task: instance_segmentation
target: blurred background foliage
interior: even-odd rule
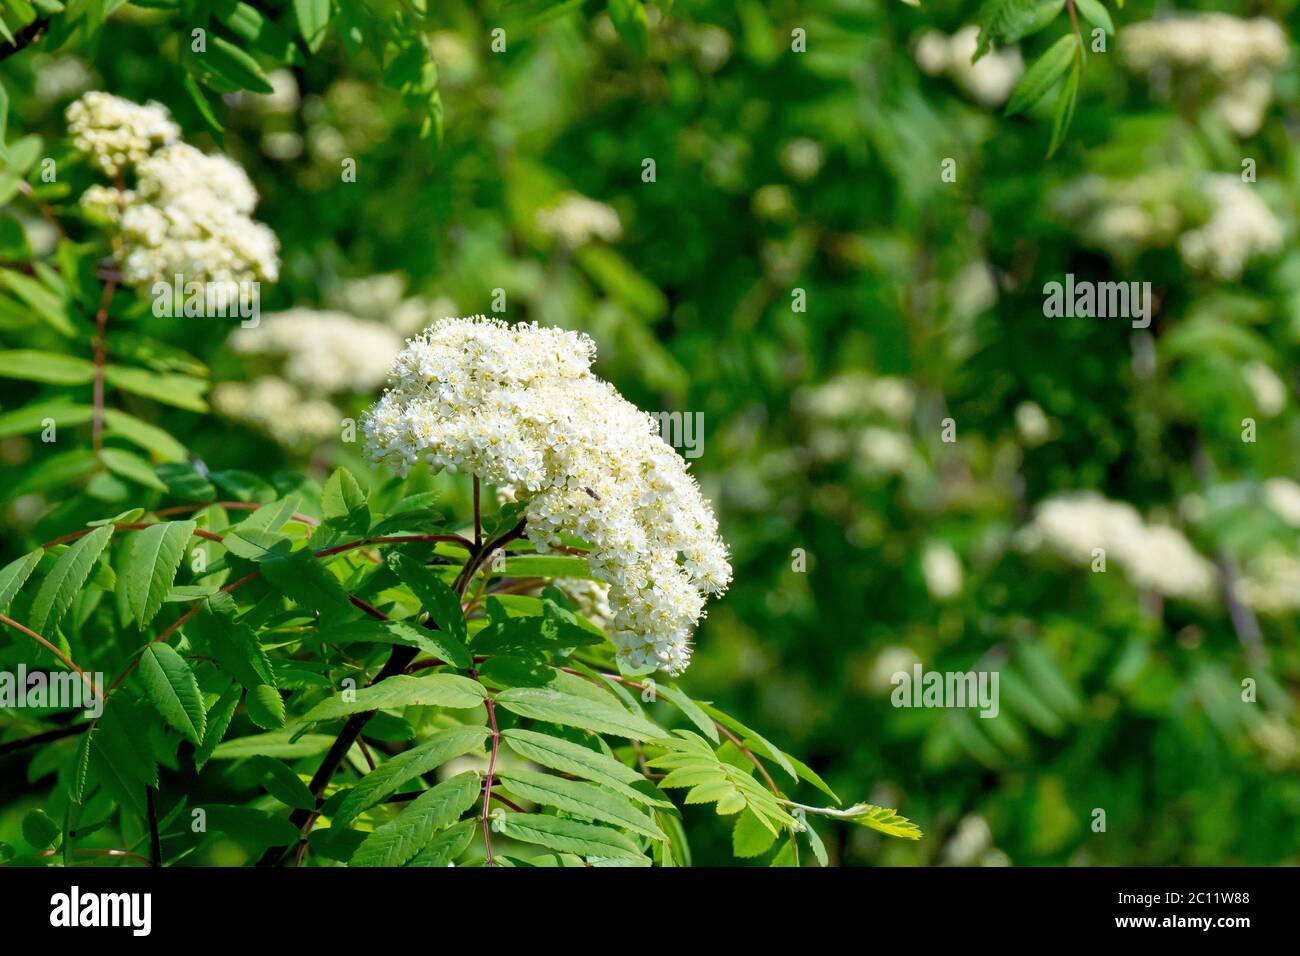
[[[693,462],[734,552],[735,584],[704,621],[684,687],[753,723],[840,789],[903,812],[927,831],[917,845],[836,827],[831,857],[847,864],[1267,864],[1300,862],[1300,654],[1294,614],[1300,598],[1297,378],[1300,336],[1300,248],[1296,247],[1300,105],[1292,1],[1111,6],[1118,32],[1088,53],[1072,132],[1048,161],[1050,97],[1027,117],[1001,118],[1009,82],[1069,26],[1062,16],[977,77],[926,34],[955,35],[978,17],[972,2],[845,0],[645,4],[643,29],[614,22],[602,2],[366,4],[376,20],[415,10],[411,36],[437,63],[436,93],[402,91],[401,66],[331,33],[316,56],[268,73],[274,92],[212,98],[217,134],[178,80],[186,35],[175,11],[120,5],[101,31],[50,54],[34,48],[1,63],[11,136],[37,132],[58,156],[65,106],[88,88],[167,105],[192,142],[241,162],[262,195],[255,215],[280,237],[281,281],[262,287],[262,312],[315,308],[381,327],[393,346],[439,316],[483,313],[588,331],[599,345],[598,371],[644,409],[704,414],[704,454]],[[212,469],[372,472],[334,425],[316,433],[299,413],[317,399],[355,417],[379,392],[378,380],[327,385],[289,364],[298,345],[248,346],[228,319],[156,319],[142,309],[137,328],[192,355],[217,407],[206,415],[115,392],[111,402],[167,429]],[[1287,62],[1227,71],[1126,62],[1126,35],[1159,15],[1213,11],[1269,19],[1286,31]],[[5,561],[59,530],[130,507],[130,481],[95,477],[85,515],[62,511],[37,436],[0,426]],[[917,661],[930,670],[1000,669],[1001,715],[891,707],[891,675]],[[1150,329],[1119,319],[1045,318],[1042,286],[1069,273],[1081,279],[1151,282],[1155,307]],[[1223,174],[1258,198],[1273,224],[1209,234],[1229,262],[1209,265],[1179,238],[1215,220],[1206,174]],[[3,211],[6,238],[48,255],[55,238],[33,204],[15,195]],[[709,810],[686,810],[697,863],[728,863],[730,833]],[[0,315],[3,348],[69,348],[16,307]],[[89,389],[0,380],[0,416],[47,392],[87,398]],[[296,395],[256,413],[227,384],[286,381]],[[1239,114],[1219,109],[1249,75],[1269,87]],[[1241,233],[1262,235],[1236,270],[1223,245]],[[1106,573],[1093,573],[1093,544],[1108,548]],[[289,6],[254,4],[283,23]],[[1053,525],[1050,500],[1075,508]],[[1182,585],[1210,571],[1214,587]],[[1162,528],[1183,542],[1164,551]]]

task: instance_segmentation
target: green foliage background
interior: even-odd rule
[[[291,114],[269,114],[204,91],[223,132],[211,129],[183,84],[186,12],[126,5],[56,54],[29,49],[0,63],[9,102],[8,139],[38,133],[54,157],[65,155],[62,109],[80,90],[38,96],[42,73],[70,55],[88,65],[91,88],[168,105],[192,143],[224,150],[246,168],[263,197],[256,213],[281,239],[282,281],[263,288],[263,309],[331,304],[345,279],[400,272],[411,294],[450,299],[463,315],[491,311],[492,289],[505,289],[508,318],[589,331],[600,347],[597,371],[642,408],[704,413],[704,454],[691,466],[715,504],[737,570],[731,592],[711,605],[684,688],[744,718],[821,773],[833,789],[898,809],[926,829],[922,842],[885,840],[868,829],[838,828],[826,839],[832,860],[847,864],[1272,864],[1300,862],[1300,655],[1293,613],[1260,617],[1266,659],[1247,654],[1224,606],[1152,601],[1113,567],[1104,575],[1019,551],[1012,535],[1052,493],[1089,488],[1179,522],[1202,554],[1246,561],[1267,541],[1294,551],[1298,535],[1258,504],[1261,480],[1297,476],[1300,261],[1295,236],[1300,82],[1292,55],[1260,133],[1241,141],[1220,127],[1191,85],[1164,100],[1118,62],[1125,26],[1152,18],[1152,3],[1126,3],[1109,52],[1088,54],[1072,130],[1049,160],[1050,103],[1006,119],[917,68],[911,47],[926,28],[951,32],[976,18],[976,3],[840,0],[824,3],[613,4],[623,36],[601,3],[340,3],[319,52],[290,67],[304,100]],[[1284,249],[1227,283],[1192,273],[1169,242],[1122,262],[1085,245],[1049,197],[1086,171],[1127,179],[1150,172],[1172,187],[1205,170],[1238,174],[1243,156],[1257,161],[1260,192],[1287,231]],[[130,507],[142,489],[123,479],[53,476],[34,434],[0,437],[4,564],[40,542]],[[366,481],[375,471],[343,442],[293,451],[221,419],[114,391],[109,402],[166,429],[212,469],[306,473],[320,483],[341,463]],[[903,647],[932,670],[1002,667],[1003,714],[988,722],[965,712],[894,709],[877,672]],[[1159,305],[1148,337],[1119,320],[1044,318],[1041,286],[1065,275],[1152,282]],[[140,314],[135,328],[197,356],[212,381],[252,377],[223,320],[168,320]],[[614,206],[625,236],[570,253],[537,230],[536,215],[570,189]],[[857,401],[828,421],[815,414],[817,389],[859,373],[910,379],[917,403],[907,422],[890,426]],[[89,356],[91,321],[69,342],[11,297],[0,315],[0,345]],[[912,443],[917,463],[905,475],[873,473],[861,451],[827,457],[817,448],[870,440],[871,427],[889,427]],[[960,594],[942,602],[927,591],[920,556],[934,542],[951,546],[965,567]],[[732,834],[707,808],[685,808],[696,863],[728,862]],[[6,758],[0,838],[12,842],[32,799],[19,762]],[[1270,365],[1286,384],[1286,408],[1262,417],[1241,370],[1249,359]],[[89,389],[0,380],[0,418],[40,397],[89,397]],[[1295,29],[1293,2],[1190,5],[1273,19]],[[1051,440],[1030,444],[1016,429],[1016,409],[1029,400],[1051,419]],[[350,23],[392,24],[385,61],[347,39]],[[8,191],[4,239],[38,228],[36,207]],[[1068,28],[1064,15],[1020,44],[1028,62]],[[262,148],[272,133],[301,135],[302,154],[277,161]],[[810,176],[792,167],[788,150],[798,140],[815,142],[821,160]],[[436,82],[401,50],[427,42],[437,64]],[[1190,521],[1178,508],[1188,494],[1207,500],[1209,516]],[[1135,373],[1135,350],[1154,348],[1155,373]],[[256,4],[292,32],[292,8]],[[7,630],[3,661],[31,656]],[[1240,441],[1244,417],[1260,419],[1258,442]],[[357,182],[340,181],[341,158],[356,159]],[[1258,702],[1240,702],[1244,677],[1258,682]],[[489,51],[493,28],[506,29],[506,52]],[[791,52],[793,28],[806,30],[807,53]],[[956,183],[940,180],[943,159],[956,159]],[[956,421],[956,443],[940,440],[946,417]],[[1106,832],[1092,832],[1094,808],[1106,810]],[[806,291],[807,311],[792,310],[792,290]],[[655,182],[642,181],[643,159],[655,160]],[[464,510],[466,487],[444,482]],[[88,424],[68,429],[88,448]]]

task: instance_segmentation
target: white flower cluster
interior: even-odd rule
[[[1300,527],[1300,485],[1290,479],[1279,477],[1274,477],[1265,480],[1262,485],[1263,499],[1266,505],[1285,522],[1292,527]]]
[[[576,249],[596,239],[608,242],[618,241],[622,234],[622,225],[616,212],[612,207],[576,193],[565,194],[555,205],[538,210],[536,217],[537,227],[545,234],[561,241],[571,249]]]
[[[1235,281],[1251,258],[1276,254],[1283,242],[1283,226],[1252,188],[1232,174],[1205,174],[1192,179],[1164,167],[1129,179],[1110,179],[1095,175],[1084,176],[1057,191],[1051,202],[1055,212],[1069,221],[1084,243],[1128,261],[1145,249],[1176,245],[1188,266],[1223,281]],[[1195,229],[1189,220],[1197,201],[1209,206],[1209,219]]]
[[[1031,549],[1044,545],[1074,564],[1091,566],[1096,559],[1095,549],[1103,549],[1106,562],[1113,562],[1125,571],[1136,587],[1153,591],[1163,595],[1201,602],[1211,601],[1216,593],[1217,574],[1214,565],[1195,550],[1182,533],[1171,527],[1145,523],[1136,509],[1126,503],[1113,501],[1095,493],[1086,492],[1059,495],[1046,500],[1037,507],[1033,521],[1021,534],[1021,541]]]
[[[219,383],[209,394],[213,407],[225,417],[257,427],[280,444],[289,447],[309,446],[337,436],[341,426],[341,412],[328,401],[306,397],[290,383],[273,376],[264,376],[249,382],[232,381]]]
[[[156,102],[140,105],[102,91],[92,91],[87,93],[67,107],[66,117],[73,144],[76,150],[86,155],[97,168],[110,177],[114,177],[146,158],[156,147],[171,144],[180,137],[180,129],[171,119],[166,107]]]
[[[1172,16],[1132,24],[1123,30],[1120,44],[1125,63],[1133,69],[1145,70],[1164,65],[1205,70],[1219,77],[1235,76],[1259,66],[1278,68],[1286,63],[1288,52],[1285,34],[1277,23],[1265,18],[1244,19],[1221,13],[1204,13],[1197,15]]]
[[[69,106],[67,114],[75,145],[110,176],[133,168],[135,189],[89,188],[81,199],[88,214],[116,227],[115,256],[127,285],[140,286],[160,281],[170,283],[180,274],[186,282],[274,281],[279,277],[278,243],[271,229],[250,219],[258,195],[244,170],[225,156],[211,156],[175,139],[179,131],[160,105],[142,107],[100,92],[90,92]]]
[[[1211,111],[1219,115],[1238,136],[1250,136],[1259,130],[1272,98],[1272,73],[1286,64],[1289,56],[1285,34],[1278,24],[1266,18],[1242,19],[1218,12],[1156,19],[1127,27],[1121,35],[1120,46],[1125,64],[1138,72],[1169,68],[1207,73],[1222,89],[1210,104]]]
[[[1272,255],[1281,248],[1283,237],[1282,226],[1251,187],[1229,173],[1204,176],[1200,187],[1210,201],[1212,209],[1211,217],[1203,226],[1185,233],[1179,238],[1179,249],[1185,261],[1194,268],[1211,274],[1225,282],[1239,278],[1248,260],[1258,255]]]
[[[1006,101],[1024,69],[1022,56],[1017,48],[987,51],[977,62],[971,62],[978,45],[979,27],[969,24],[950,37],[936,31],[929,31],[920,37],[915,50],[915,57],[922,70],[930,75],[948,74],[955,83],[986,108],[998,106]]]
[[[256,327],[241,328],[232,333],[229,342],[235,352],[246,355],[267,355],[284,356],[283,375],[289,381],[321,393],[371,392],[383,384],[394,357],[402,347],[402,338],[390,328],[340,312],[294,308],[267,317]]]
[[[632,405],[590,371],[595,345],[586,335],[534,325],[511,325],[481,317],[443,320],[408,342],[394,364],[391,386],[363,419],[369,455],[404,472],[422,459],[436,468],[469,472],[494,485],[512,485],[526,505],[527,536],[541,553],[567,533],[592,542],[589,561],[594,577],[609,584],[609,604],[614,613],[611,634],[621,663],[637,670],[658,667],[677,675],[689,664],[691,630],[703,615],[706,595],[721,593],[730,581],[731,567],[711,509],[680,456],[660,438],[653,418]]]
[[[1279,615],[1291,613],[1300,607],[1300,558],[1278,544],[1270,544],[1248,562],[1243,576],[1236,581],[1234,591],[1238,599],[1245,605],[1262,614]]]
[[[948,545],[932,541],[926,545],[922,555],[921,567],[927,589],[932,597],[939,601],[948,601],[960,594],[963,582],[963,567],[957,553]]]
[[[1260,360],[1253,360],[1242,366],[1241,371],[1243,380],[1259,412],[1266,417],[1274,417],[1281,413],[1286,406],[1288,391],[1287,385],[1270,366]]]
[[[1057,214],[1070,221],[1075,231],[1087,245],[1105,250],[1121,260],[1131,259],[1144,249],[1168,245],[1176,240],[1184,218],[1177,202],[1181,181],[1162,169],[1126,179],[1112,179],[1092,174],[1080,177],[1057,191],[1052,199],[1052,207]]]

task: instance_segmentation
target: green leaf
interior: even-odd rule
[[[733,855],[739,858],[753,858],[761,855],[769,850],[777,839],[777,834],[768,829],[758,817],[750,810],[746,810],[739,815],[732,833]]]
[[[1007,46],[1040,31],[1050,24],[1065,6],[1065,0],[985,0],[976,18],[980,28],[976,51],[971,62],[979,59],[989,49],[990,45]]]
[[[122,569],[128,605],[140,629],[147,627],[161,607],[174,581],[185,552],[185,547],[196,527],[194,520],[184,520],[158,524],[138,532],[126,563]]]
[[[148,645],[140,658],[139,672],[146,695],[166,721],[197,746],[201,744],[206,726],[206,713],[196,679],[189,665],[175,650],[165,643],[154,642]]]
[[[1056,41],[1024,74],[1014,87],[1004,115],[1010,116],[1023,112],[1040,100],[1068,68],[1078,54],[1078,39],[1075,33],[1067,33]]]
[[[221,36],[209,34],[206,53],[195,54],[195,58],[210,73],[238,89],[244,89],[263,94],[274,93],[273,88],[255,59],[249,54]]]
[[[459,596],[434,572],[409,556],[396,552],[389,555],[388,563],[390,568],[413,593],[441,630],[447,632],[463,646],[467,638],[467,627]],[[465,662],[456,666],[468,667],[468,654],[465,653]]]
[[[501,732],[502,740],[521,757],[560,772],[601,784],[631,799],[645,804],[663,807],[672,805],[655,794],[659,792],[636,770],[603,753],[576,743],[530,730],[510,728]]]
[[[654,724],[623,709],[615,704],[577,696],[545,687],[518,687],[501,691],[496,698],[497,703],[513,713],[539,720],[640,740],[648,740],[663,736],[663,731]]]
[[[90,765],[90,754],[94,739],[97,732],[96,727],[92,725],[81,737],[79,741],[71,780],[69,786],[69,795],[72,801],[79,804],[84,802],[88,792]]]
[[[331,13],[331,0],[293,0],[293,7],[300,34],[313,54],[318,51],[326,36]]]
[[[193,618],[186,626],[186,633],[196,635],[206,643],[221,670],[250,690],[262,685],[276,686],[276,680],[265,651],[251,628],[242,622],[235,622],[205,610]]]
[[[353,475],[343,467],[337,468],[324,485],[321,502],[324,517],[327,522],[359,536],[364,536],[370,528],[370,514],[367,503],[367,497]]]
[[[356,713],[413,706],[438,706],[456,709],[466,709],[482,705],[488,693],[476,680],[453,674],[434,674],[423,677],[396,675],[387,678],[378,684],[355,691],[353,700],[347,700],[340,696],[334,696],[316,705],[301,719],[305,724],[334,719]]]
[[[65,399],[59,398],[46,401],[38,401],[0,414],[0,437],[8,437],[37,431],[46,428],[47,422],[53,422],[56,428],[66,428],[92,421],[94,410],[92,406],[72,403]]]
[[[95,777],[122,807],[142,818],[147,814],[143,789],[158,783],[157,761],[147,744],[148,722],[137,705],[119,691],[110,697],[97,724],[94,746],[90,748],[90,764]]]
[[[0,352],[0,377],[27,380],[59,385],[73,385],[90,383],[94,377],[94,364],[87,360],[72,356],[31,350],[11,350]]]
[[[299,840],[299,830],[285,817],[249,806],[207,805],[203,807],[208,834],[215,832],[260,846],[293,845]]]
[[[45,552],[42,548],[37,548],[0,569],[0,613],[5,612],[13,598],[40,562]]]
[[[489,729],[481,726],[459,726],[436,733],[422,744],[391,759],[366,775],[348,794],[337,810],[331,825],[345,825],[366,809],[388,796],[408,781],[431,771],[455,757],[480,749]]]
[[[580,856],[604,859],[644,859],[644,854],[631,838],[612,828],[548,815],[503,812],[495,826],[499,826],[502,835],[519,841],[541,845],[560,852],[574,853]]]
[[[590,819],[613,824],[655,839],[665,839],[664,835],[649,817],[636,809],[623,796],[604,790],[592,783],[568,780],[561,777],[525,769],[500,768],[497,772],[511,793],[527,801],[555,808]]]
[[[242,697],[242,688],[237,684],[231,684],[207,712],[207,724],[202,743],[196,750],[194,758],[196,770],[202,770],[203,766],[210,760],[229,727]]]
[[[184,462],[188,454],[186,447],[164,430],[117,409],[104,409],[104,421],[109,435],[116,435],[126,439],[167,462]],[[159,487],[150,483],[149,487]],[[167,489],[164,481],[163,490]]]
[[[266,756],[284,759],[295,759],[311,757],[324,753],[334,742],[334,736],[322,734],[298,735],[291,729],[227,740],[219,744],[212,753],[212,759],[244,759],[255,756]]]
[[[305,58],[289,32],[248,4],[231,0],[213,0],[213,10],[216,16],[231,29],[234,34],[247,42],[253,50],[280,62],[295,65],[305,64]]]
[[[261,563],[261,570],[267,581],[306,611],[319,611],[324,617],[346,617],[357,613],[341,583],[309,550],[278,552],[267,556]]]
[[[224,143],[224,127],[214,111],[206,95],[200,87],[192,72],[187,70],[182,77],[182,86],[197,110],[206,127],[220,145]]]
[[[379,827],[368,836],[349,861],[351,866],[401,866],[424,849],[436,831],[452,824],[475,802],[481,791],[481,778],[477,772],[467,772],[455,776],[428,790],[406,806],[396,819]]]
[[[263,770],[262,783],[266,790],[279,801],[293,808],[305,810],[314,810],[316,806],[316,799],[298,774],[281,761],[263,756],[257,760],[257,765]]]
[[[805,835],[814,854],[820,866],[825,867],[829,866],[829,858],[823,842],[821,838],[813,826],[805,821],[802,831]]]
[[[76,328],[69,315],[69,303],[66,298],[55,292],[39,280],[9,269],[0,269],[0,283],[11,290],[41,319],[62,335],[71,336],[75,334]],[[32,159],[39,155],[40,140],[33,137],[20,142],[24,144],[33,140],[37,150]],[[20,143],[11,148],[11,154],[16,153]]]
[[[169,494],[182,500],[200,502],[213,500],[217,494],[214,485],[191,465],[186,463],[161,463],[154,471],[166,485]]]
[[[100,469],[100,462],[90,449],[78,448],[52,455],[39,461],[25,469],[17,480],[0,485],[0,501],[11,500],[21,495],[36,491],[48,494],[50,489],[82,478]]]
[[[74,542],[56,562],[38,591],[31,608],[31,628],[40,634],[49,626],[57,625],[88,578],[94,565],[113,534],[113,526],[107,525],[96,529]]]
[[[799,778],[796,769],[784,753],[755,731],[714,707],[700,702],[700,708],[720,723],[744,737],[746,745],[773,760],[793,778]]]
[[[648,48],[648,17],[641,0],[608,0],[607,11],[618,34],[624,41],[638,56],[646,57]]]
[[[472,660],[466,646],[457,643],[449,632],[431,630],[401,621],[379,621],[371,618],[323,627],[313,635],[315,639],[330,643],[368,643],[401,644],[416,647],[438,659],[459,668],[471,667]]]
[[[1113,36],[1115,32],[1113,21],[1103,4],[1098,0],[1076,0],[1077,9],[1082,16],[1095,26],[1101,27],[1107,34]]]
[[[37,850],[43,850],[53,846],[58,839],[61,832],[60,826],[41,809],[34,809],[25,815],[22,821],[22,830],[23,838]]]
[[[410,867],[446,867],[467,849],[477,830],[478,820],[472,818],[459,822],[437,834],[419,854],[406,865]]]
[[[714,721],[688,696],[678,688],[666,685],[656,685],[655,693],[673,704],[715,744],[721,743]]]
[[[100,458],[111,472],[149,488],[165,492],[167,487],[156,475],[148,463],[137,455],[118,448],[105,447],[100,450]]]
[[[202,397],[208,387],[208,381],[187,375],[173,374],[163,374],[138,368],[108,364],[104,373],[106,382],[114,387],[175,407],[194,412],[203,413],[208,411],[208,406]]]
[[[1054,111],[1052,136],[1046,158],[1053,156],[1061,143],[1071,123],[1074,114],[1080,82],[1081,64],[1077,58],[1071,69],[1070,74],[1060,91]]]
[[[244,703],[249,717],[257,726],[267,730],[274,730],[284,726],[286,715],[284,701],[277,689],[267,684],[262,684],[249,689]]]

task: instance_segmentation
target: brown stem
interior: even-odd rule
[[[94,696],[101,698],[99,693],[90,677],[56,646],[33,630],[1,613],[0,615],[0,624],[8,625],[30,637],[47,649],[71,670],[78,674]]]
[[[480,479],[476,474],[473,478],[473,503],[474,525],[474,546],[476,551],[482,548],[481,527],[480,494]]]
[[[490,694],[484,701],[486,707],[492,739],[488,768],[484,786],[481,815],[481,822],[485,852],[485,865],[490,866],[495,865],[491,841],[490,809],[489,805],[493,795],[493,784],[499,747],[500,735],[495,715],[495,704]],[[471,670],[471,675],[477,678],[477,674]]]

